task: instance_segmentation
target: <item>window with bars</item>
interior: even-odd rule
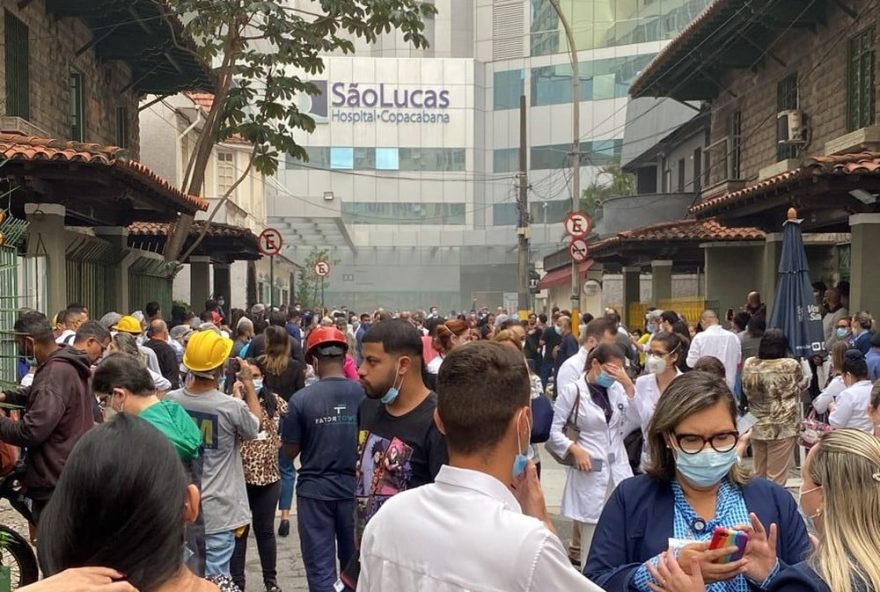
[[[220,151],[217,155],[217,179],[218,197],[225,196],[235,182],[234,155],[232,152]]]
[[[874,27],[870,27],[849,40],[848,53],[847,92],[847,125],[850,132],[874,124]]]
[[[70,125],[71,127],[70,138],[75,141],[82,142],[85,138],[85,115],[84,92],[84,85],[83,74],[76,71],[70,72],[69,83],[69,91]]]
[[[27,26],[7,10],[4,19],[5,68],[6,79],[5,114],[29,120],[29,31]]]
[[[797,73],[793,73],[780,80],[777,84],[777,113],[788,110],[795,110],[799,108],[799,100],[798,77]],[[781,134],[781,129],[777,125],[777,161],[780,161],[799,157],[799,146],[795,144],[780,144]]]
[[[683,193],[685,189],[685,159],[681,158],[683,159],[679,159],[677,166],[677,190],[679,193]]]
[[[116,107],[116,145],[121,148],[130,148],[130,140],[129,117],[128,110],[125,106]]]

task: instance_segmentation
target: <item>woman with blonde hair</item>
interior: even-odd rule
[[[443,361],[450,351],[456,347],[463,345],[470,341],[469,326],[467,322],[459,319],[451,319],[438,326],[436,330],[436,336],[433,342],[434,349],[440,354],[430,361],[426,366],[426,371],[430,374],[434,375],[438,374]]]

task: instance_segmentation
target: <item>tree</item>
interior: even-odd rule
[[[312,132],[315,125],[311,118],[298,110],[294,98],[299,93],[318,94],[318,88],[304,77],[322,73],[324,66],[321,56],[333,52],[353,53],[353,37],[373,42],[381,34],[397,30],[403,33],[403,39],[418,48],[427,47],[422,18],[436,14],[435,6],[421,0],[323,0],[314,3],[315,12],[298,7],[304,2],[292,0],[169,0],[172,7],[186,18],[185,31],[195,40],[199,56],[215,67],[216,81],[213,104],[207,115],[184,175],[182,190],[195,195],[200,195],[213,146],[218,142],[237,135],[254,145],[248,166],[217,204],[209,217],[209,222],[253,168],[265,175],[275,174],[280,156],[288,155],[308,161],[305,150],[294,141],[293,135],[296,130]],[[191,215],[181,215],[166,246],[165,257],[169,260],[184,259],[202,241],[204,231],[182,258],[179,254],[193,222]]]
[[[619,165],[613,164],[601,168],[599,173],[593,181],[582,192],[580,203],[581,209],[591,217],[594,221],[601,217],[601,205],[608,199],[612,197],[632,195],[634,187],[634,179],[631,175],[623,171]]]
[[[295,301],[300,303],[305,308],[315,310],[320,309],[322,305],[321,296],[322,279],[314,273],[315,264],[321,261],[327,262],[332,266],[340,263],[338,259],[331,259],[329,250],[313,247],[303,263],[303,267],[298,270]],[[325,290],[328,286],[328,279],[323,280]]]

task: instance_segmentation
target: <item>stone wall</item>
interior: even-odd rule
[[[823,154],[825,142],[846,134],[846,88],[848,39],[876,24],[880,18],[880,7],[875,6],[856,22],[833,3],[828,3],[827,20],[813,31],[808,28],[792,28],[772,48],[772,52],[785,66],[768,55],[755,71],[745,69],[727,71],[721,80],[721,89],[712,106],[711,136],[713,142],[728,136],[730,115],[738,109],[742,114],[741,178],[748,181],[756,180],[760,169],[777,162],[776,116],[777,112],[777,82],[794,73],[798,74],[800,109],[804,111],[812,136],[805,150],[807,155]],[[863,10],[862,3],[856,3],[855,10]],[[880,93],[876,93],[875,101],[880,101]]]
[[[20,9],[18,0],[0,0],[0,6],[23,22],[29,29],[30,122],[54,138],[70,139],[70,73],[75,70],[83,74],[85,110],[85,141],[105,145],[115,145],[117,136],[116,107],[126,107],[128,115],[130,157],[137,158],[139,152],[138,115],[138,97],[134,90],[120,91],[131,82],[131,70],[125,62],[101,62],[91,48],[77,57],[76,52],[94,38],[91,30],[77,18],[58,18],[47,12],[45,0],[33,0]],[[5,114],[6,86],[5,59],[0,59],[0,100]],[[4,18],[0,18],[0,41],[4,34]]]

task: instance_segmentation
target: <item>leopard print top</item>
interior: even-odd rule
[[[274,419],[270,419],[261,402],[260,432],[256,439],[242,442],[241,450],[245,480],[247,484],[259,486],[269,485],[280,480],[278,457],[281,441],[279,432],[280,420],[287,413],[288,405],[280,396],[276,395],[276,413]]]

